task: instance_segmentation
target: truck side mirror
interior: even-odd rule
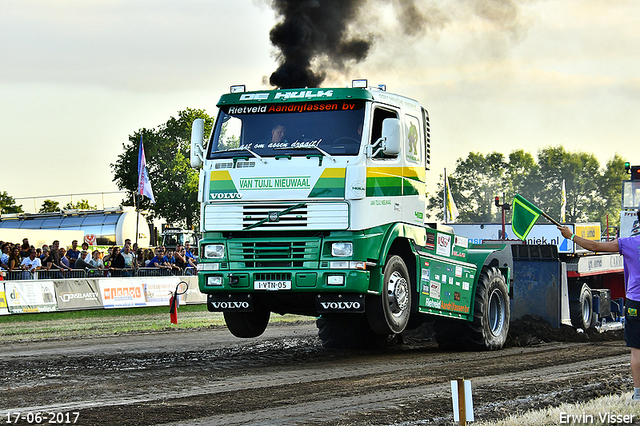
[[[388,118],[383,121],[382,129],[382,133],[383,145],[382,144],[383,152],[387,155],[398,155],[400,152],[400,120],[396,118]]]
[[[195,119],[192,125],[191,142],[190,159],[190,163],[192,168],[199,168],[203,165],[204,159],[203,155],[204,151],[203,143],[204,131],[204,119]]]
[[[381,137],[371,144],[365,147],[365,155],[370,158],[376,156],[381,151],[386,155],[398,155],[400,152],[400,120],[396,118],[387,118],[383,120],[382,125]]]

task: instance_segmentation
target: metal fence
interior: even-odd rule
[[[140,267],[142,268],[132,269],[127,268],[123,269],[114,268],[102,269],[93,269],[89,268],[81,269],[73,269],[69,271],[63,271],[56,269],[31,271],[3,271],[4,279],[9,280],[58,279],[81,278],[112,277],[140,277],[163,276],[174,276],[197,275],[197,269],[192,267],[182,268],[160,268]]]

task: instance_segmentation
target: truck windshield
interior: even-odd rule
[[[313,153],[319,154],[323,152],[333,156],[348,155],[358,155],[361,145],[365,103],[359,100],[315,102],[283,103],[231,106],[222,106],[216,121],[216,127],[209,145],[208,159],[229,158],[239,156],[271,157],[284,155],[303,156]]]

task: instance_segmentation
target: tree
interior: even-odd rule
[[[9,195],[5,190],[0,195],[0,214],[19,213],[23,212],[22,206],[16,204],[14,198]]]
[[[146,197],[140,200],[140,207],[150,211],[152,217],[162,217],[172,224],[185,226],[191,230],[199,221],[199,204],[197,200],[198,180],[198,172],[190,166],[189,152],[192,122],[198,117],[205,120],[205,134],[210,133],[214,120],[204,110],[194,109],[186,109],[178,112],[178,117],[170,117],[168,121],[154,129],[141,129],[130,135],[127,143],[123,143],[124,151],[111,166],[114,173],[114,181],[118,187],[131,193],[130,197],[123,201],[123,205],[134,205],[134,196],[137,190],[138,168],[138,152],[141,135],[143,140],[146,161],[150,180],[156,203],[152,204]]]
[[[39,213],[55,213],[60,212],[59,202],[53,200],[47,199],[45,199],[39,211]]]
[[[586,222],[598,220],[598,212],[602,210],[604,205],[604,200],[599,196],[600,168],[599,162],[593,154],[582,152],[571,153],[566,151],[563,146],[544,148],[538,152],[538,162],[540,169],[540,188],[539,195],[535,201],[540,209],[546,212],[552,217],[559,218],[562,201],[562,181],[565,180],[567,198],[566,217],[566,222]]]
[[[582,152],[567,152],[562,146],[540,149],[536,163],[532,155],[521,150],[516,150],[511,153],[507,162],[503,155],[495,152],[486,155],[479,153],[469,153],[467,159],[457,159],[455,171],[448,176],[452,194],[460,213],[459,222],[488,222],[500,220],[499,211],[494,208],[493,197],[503,195],[505,202],[511,203],[515,194],[520,194],[551,216],[559,220],[562,201],[562,183],[564,179],[567,195],[566,218],[567,222],[598,222],[605,226],[608,217],[611,227],[619,223],[621,192],[621,181],[627,178],[623,160],[617,153],[601,171],[598,161],[593,154]],[[429,209],[438,219],[442,219],[442,195],[443,185],[441,181],[438,185],[438,194],[429,199]],[[510,222],[510,213],[505,219]],[[540,221],[547,221],[541,217]]]
[[[448,176],[452,194],[459,212],[458,222],[483,222],[487,223],[497,221],[501,218],[501,214],[495,206],[494,201],[495,196],[503,196],[507,200],[511,200],[515,192],[528,185],[528,177],[532,171],[537,170],[532,156],[520,150],[512,153],[507,161],[503,154],[495,152],[485,155],[481,153],[473,152],[469,153],[466,159],[457,159],[455,170]],[[428,207],[431,214],[442,220],[443,181],[438,184],[438,193],[434,196],[430,197]]]
[[[599,182],[600,197],[604,202],[601,209],[597,213],[599,222],[603,225],[603,231],[607,222],[612,226],[618,226],[620,221],[620,217],[622,193],[622,181],[628,179],[624,164],[625,160],[616,153],[612,159],[608,161]]]
[[[505,198],[510,201],[515,194],[534,193],[537,187],[536,182],[539,175],[539,168],[533,156],[523,150],[514,150],[509,156],[509,161],[507,165],[507,174],[508,182],[505,182]]]
[[[82,199],[81,200],[77,202],[74,204],[70,202],[64,206],[64,209],[68,209],[87,210],[96,210],[98,206],[91,206],[88,201],[89,200]]]

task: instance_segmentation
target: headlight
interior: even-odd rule
[[[342,275],[328,275],[327,278],[327,285],[340,285],[340,286],[344,285],[345,279],[346,278]]]
[[[224,244],[210,244],[204,246],[204,257],[208,259],[221,259],[225,257],[225,249]]]
[[[207,277],[207,285],[210,286],[221,286],[223,285],[223,281],[222,276],[211,276]]]
[[[339,257],[348,257],[353,255],[353,244],[350,242],[338,242],[332,243],[331,250],[332,256]]]

